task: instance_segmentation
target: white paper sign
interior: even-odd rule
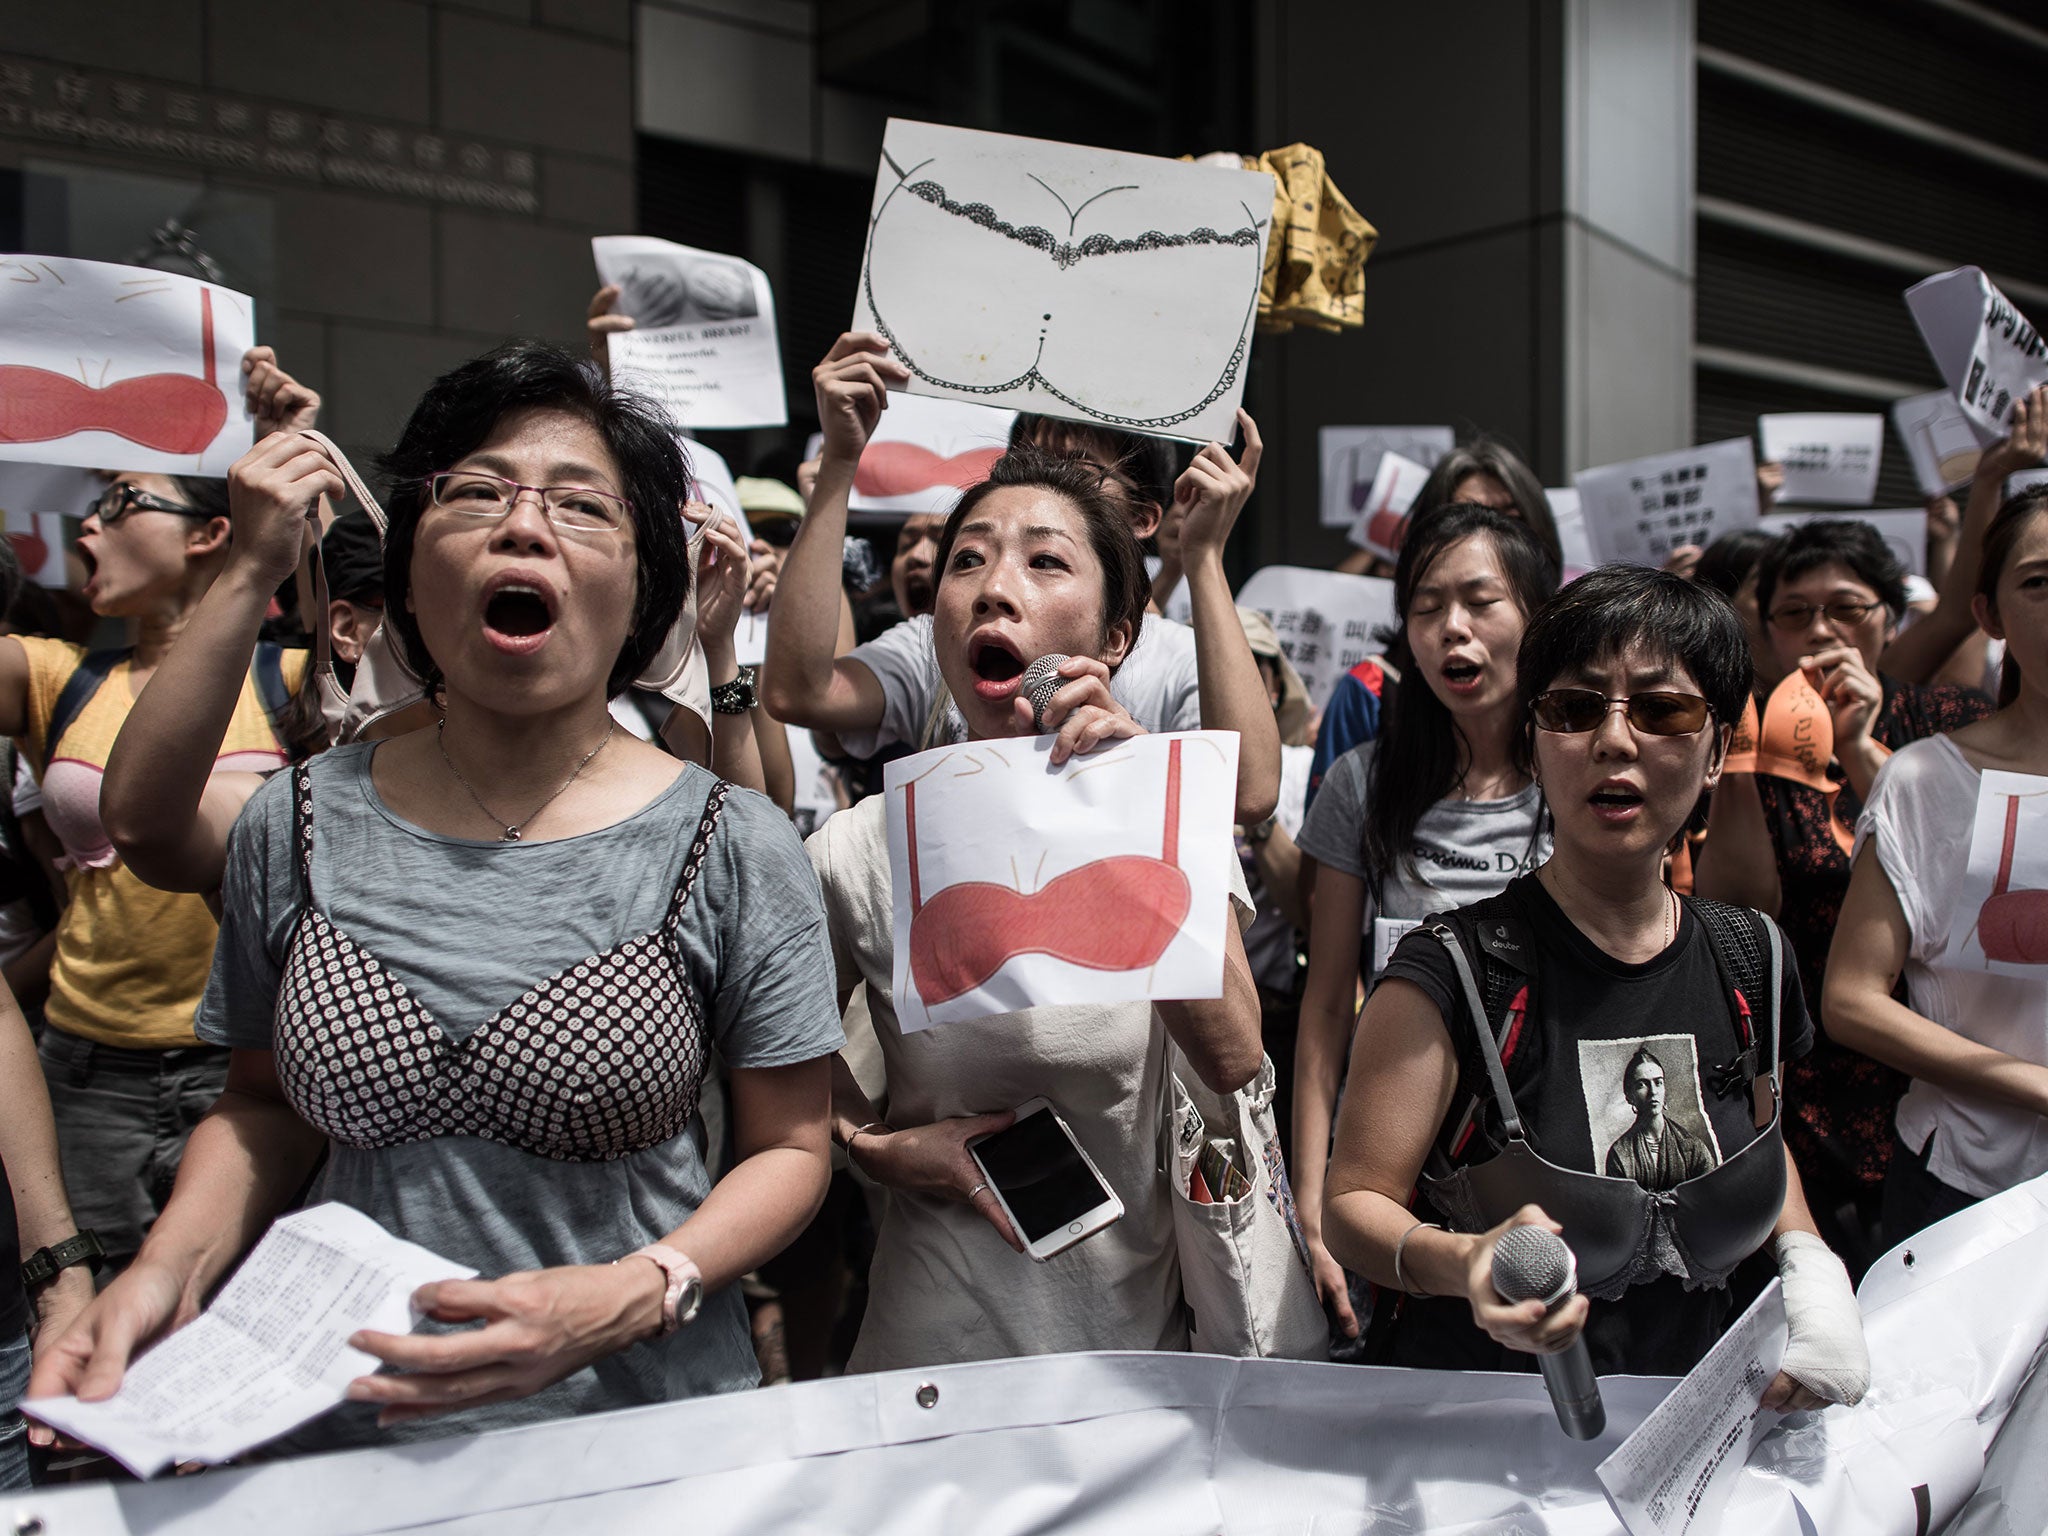
[[[1562,561],[1562,580],[1568,582],[1599,564],[1587,533],[1579,493],[1575,487],[1546,488],[1544,492],[1558,537]]]
[[[885,130],[853,328],[879,331],[912,374],[909,392],[969,400],[1200,442],[1233,440],[1252,337],[1275,185],[1271,175],[891,118]]]
[[[253,442],[253,422],[245,407],[240,362],[253,341],[253,303],[245,294],[177,274],[59,257],[0,256],[0,460],[197,476],[220,476]]]
[[[1384,971],[1394,951],[1404,937],[1420,925],[1421,920],[1414,920],[1377,917],[1373,919],[1373,955],[1372,968],[1375,976]]]
[[[378,1371],[381,1362],[345,1342],[361,1328],[404,1335],[415,1326],[410,1297],[420,1285],[477,1273],[395,1237],[353,1207],[329,1202],[279,1218],[203,1314],[134,1361],[114,1397],[90,1404],[71,1397],[40,1399],[28,1406],[35,1417],[108,1452],[142,1478],[175,1461],[221,1462],[274,1438],[342,1402],[349,1381]]]
[[[1781,1415],[1760,1409],[1760,1399],[1778,1371],[1788,1340],[1781,1285],[1774,1277],[1754,1303],[1685,1378],[1599,1466],[1598,1474],[1630,1536],[1679,1536],[1722,1530],[1721,1512],[1733,1492],[1751,1450]]]
[[[1788,502],[1866,507],[1873,497],[1879,473],[1885,419],[1879,413],[1792,413],[1763,415],[1757,419],[1764,460],[1780,463],[1785,476],[1779,499]]]
[[[1236,858],[1232,833],[1238,739],[1234,731],[1143,735],[1051,767],[1053,737],[1007,738],[936,749],[887,764],[885,778],[895,917],[894,997],[904,1033],[1036,1006],[1221,996],[1230,869]]]
[[[1752,441],[1743,437],[1581,471],[1574,478],[1590,543],[1602,561],[1660,566],[1672,550],[1688,543],[1703,546],[1733,529],[1756,525],[1760,516]]]
[[[614,375],[664,403],[679,423],[692,430],[781,426],[788,421],[772,294],[764,272],[743,260],[646,236],[593,237],[593,253],[601,282],[622,287],[616,310],[635,319],[635,329],[610,335],[607,350]]]
[[[1005,452],[1017,412],[964,401],[893,392],[857,467],[848,507],[853,511],[948,514],[963,490],[985,479],[994,460]]]
[[[1933,498],[1960,488],[1969,482],[1984,448],[1970,422],[1949,392],[1939,390],[1898,400],[1891,407],[1895,428],[1907,451],[1923,496]]]
[[[1321,473],[1321,527],[1352,528],[1367,505],[1384,453],[1393,452],[1430,470],[1455,446],[1454,429],[1448,426],[1322,426],[1318,438]]]
[[[2048,778],[1987,769],[1983,774],[1973,825],[1969,858],[1954,918],[1963,935],[1951,964],[1958,969],[1979,969],[2048,983]]]
[[[1322,709],[1345,671],[1383,650],[1375,631],[1395,622],[1396,613],[1392,580],[1291,566],[1268,566],[1254,573],[1237,593],[1237,606],[1264,612],[1273,622],[1281,647],[1302,678],[1314,708]]]
[[[64,519],[80,519],[90,512],[103,484],[89,471],[71,467],[0,462],[0,512],[4,512],[5,530],[26,578],[40,586],[61,589],[67,585],[66,554],[71,537]]]
[[[1387,560],[1398,560],[1399,546],[1406,532],[1409,511],[1428,479],[1430,471],[1420,464],[1390,450],[1383,454],[1364,508],[1359,512],[1349,537],[1351,543]]]
[[[1927,573],[1926,552],[1926,512],[1917,508],[1852,512],[1847,514],[1825,511],[1774,512],[1761,519],[1761,528],[1774,535],[1806,522],[1847,518],[1871,525],[1880,535],[1888,550],[1908,574],[1925,577]]]
[[[2048,379],[2048,342],[1977,266],[1965,266],[1924,280],[1905,291],[1906,302],[1936,365],[1981,442],[1987,445],[2009,435],[2012,404]]]

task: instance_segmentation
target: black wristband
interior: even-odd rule
[[[96,1273],[105,1261],[105,1250],[95,1232],[82,1230],[63,1241],[38,1249],[20,1266],[24,1287],[33,1290],[53,1280],[62,1269],[86,1263]]]
[[[738,675],[731,682],[711,688],[710,697],[714,713],[726,715],[745,715],[758,705],[758,696],[754,668],[749,665],[738,668]]]

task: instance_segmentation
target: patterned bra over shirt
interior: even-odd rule
[[[312,886],[313,804],[310,772],[304,764],[294,770],[294,831],[302,907],[285,956],[274,1030],[277,1071],[287,1099],[304,1119],[340,1145],[370,1150],[441,1136],[475,1136],[560,1161],[608,1161],[649,1149],[680,1134],[695,1112],[706,1058],[706,1028],[678,941],[679,922],[703,863],[730,785],[721,781],[711,790],[661,927],[606,949],[540,982],[457,1043],[405,986],[316,906]]]

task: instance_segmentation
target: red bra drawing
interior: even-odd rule
[[[920,887],[914,782],[904,786],[911,903],[910,968],[918,992],[928,1009],[985,984],[1009,960],[1025,954],[1044,954],[1087,968],[1110,972],[1139,970],[1157,963],[1189,914],[1192,893],[1188,878],[1178,865],[1182,741],[1170,741],[1161,856],[1123,855],[1097,860],[1063,873],[1031,895],[989,882],[964,882],[943,888],[925,902]]]
[[[92,429],[110,432],[143,447],[170,454],[201,454],[225,424],[229,402],[214,381],[215,346],[210,288],[200,289],[200,309],[203,362],[201,375],[153,374],[96,388],[54,371],[26,365],[0,365],[0,443],[47,442]]]
[[[1993,891],[1981,907],[1978,918],[1978,940],[1987,959],[2001,963],[2035,965],[2048,964],[2048,890],[2009,888],[2016,847],[2021,795],[2008,795],[2002,849]]]
[[[987,478],[990,467],[1004,449],[992,446],[971,449],[945,457],[921,445],[901,441],[870,443],[863,452],[856,470],[855,487],[862,495],[881,497],[905,495],[939,487],[967,488]]]

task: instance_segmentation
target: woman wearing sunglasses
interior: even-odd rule
[[[2014,850],[2035,839],[2027,797],[1995,796],[1989,809],[2006,829],[2002,864],[2015,864],[1987,896],[1966,897],[1973,831],[1987,770],[2048,776],[2048,490],[2036,487],[2006,502],[1987,531],[1975,607],[1979,623],[2006,646],[2000,710],[1986,720],[1902,747],[1881,770],[1858,824],[1854,869],[1829,957],[1821,1011],[1834,1039],[1911,1079],[1896,1112],[1880,1210],[1886,1242],[1899,1243],[1933,1222],[2048,1170],[2048,994],[2032,974],[1987,968],[1984,959],[2035,966],[2048,957],[2048,900]]]
[[[1667,573],[1611,566],[1582,577],[1537,613],[1516,660],[1535,770],[1553,817],[1554,853],[1496,897],[1442,916],[1403,939],[1360,1018],[1328,1181],[1323,1233],[1333,1256],[1392,1292],[1386,1331],[1393,1364],[1472,1369],[1533,1368],[1529,1354],[1560,1351],[1583,1333],[1596,1371],[1681,1375],[1698,1362],[1729,1319],[1728,1273],[1751,1252],[1772,1243],[1785,1276],[1792,1345],[1764,1400],[1777,1407],[1854,1400],[1868,1373],[1847,1274],[1816,1237],[1778,1131],[1778,1064],[1804,1051],[1812,1031],[1781,940],[1757,915],[1678,897],[1661,879],[1666,846],[1720,770],[1751,673],[1740,622],[1720,596]],[[1579,1297],[1547,1314],[1541,1301],[1507,1304],[1491,1287],[1492,1248],[1506,1228],[1526,1222],[1560,1232],[1577,1257]]]
[[[829,1059],[842,1042],[818,888],[790,823],[774,806],[615,728],[607,705],[656,655],[679,614],[690,577],[683,521],[689,471],[666,416],[554,348],[524,343],[464,364],[429,387],[388,458],[387,614],[407,665],[444,697],[437,724],[383,741],[337,747],[264,784],[234,827],[224,876],[220,943],[196,1027],[232,1053],[226,1092],[194,1134],[175,1193],[136,1260],[41,1362],[35,1393],[113,1391],[132,1352],[181,1322],[317,1172],[311,1198],[340,1200],[481,1277],[424,1287],[414,1300],[434,1331],[352,1340],[397,1372],[360,1377],[344,1406],[296,1434],[297,1450],[452,1433],[753,1386],[758,1374],[736,1280],[780,1250],[816,1212],[828,1176]],[[698,1095],[713,1046],[728,1068],[734,1162],[713,1191],[702,1155]]]
[[[1733,774],[1714,796],[1709,832],[1699,859],[1695,888],[1704,896],[1751,905],[1780,919],[1793,947],[1806,996],[1820,999],[1827,956],[1850,879],[1852,830],[1880,767],[1894,750],[1982,719],[1990,704],[1981,694],[1949,684],[1915,685],[1882,673],[1878,664],[1906,608],[1904,573],[1871,524],[1828,518],[1792,528],[1765,555],[1757,575],[1758,604],[1780,671],[1803,673],[1827,707],[1833,742],[1829,791],[1773,774]],[[1811,1054],[1787,1069],[1791,1104],[1786,1136],[1808,1181],[1808,1194],[1823,1231],[1859,1275],[1891,1242],[1878,1228],[1881,1192],[1892,1139],[1892,1118],[1906,1081],[1897,1072],[1837,1043],[1823,1028]]]
[[[72,1212],[115,1270],[133,1257],[170,1191],[186,1136],[222,1090],[228,1053],[200,1043],[192,1026],[218,929],[203,898],[153,890],[124,865],[101,818],[100,785],[115,739],[137,700],[228,560],[229,526],[226,486],[221,480],[122,472],[108,481],[74,545],[87,577],[82,594],[97,616],[127,621],[130,643],[101,651],[33,635],[0,637],[0,732],[16,738],[41,785],[46,822],[62,844],[68,901],[58,922],[40,1054],[49,1086]],[[238,667],[232,701],[207,749],[207,766],[215,772],[277,768],[290,756],[290,693],[303,678],[303,655],[271,651],[269,672]],[[319,398],[279,370],[269,349],[253,349],[243,361],[247,399],[260,431],[312,422]]]
[[[1319,1287],[1342,1335],[1356,1337],[1359,1325],[1344,1275],[1320,1240],[1321,1198],[1330,1134],[1354,1024],[1359,980],[1370,980],[1387,943],[1428,914],[1490,896],[1549,853],[1542,794],[1531,777],[1524,709],[1516,689],[1515,656],[1531,614],[1557,590],[1558,566],[1528,524],[1487,505],[1453,503],[1422,514],[1412,521],[1395,575],[1395,601],[1412,663],[1389,692],[1379,737],[1337,759],[1308,815],[1299,843],[1317,861],[1308,970],[1296,1046],[1293,1175]]]

